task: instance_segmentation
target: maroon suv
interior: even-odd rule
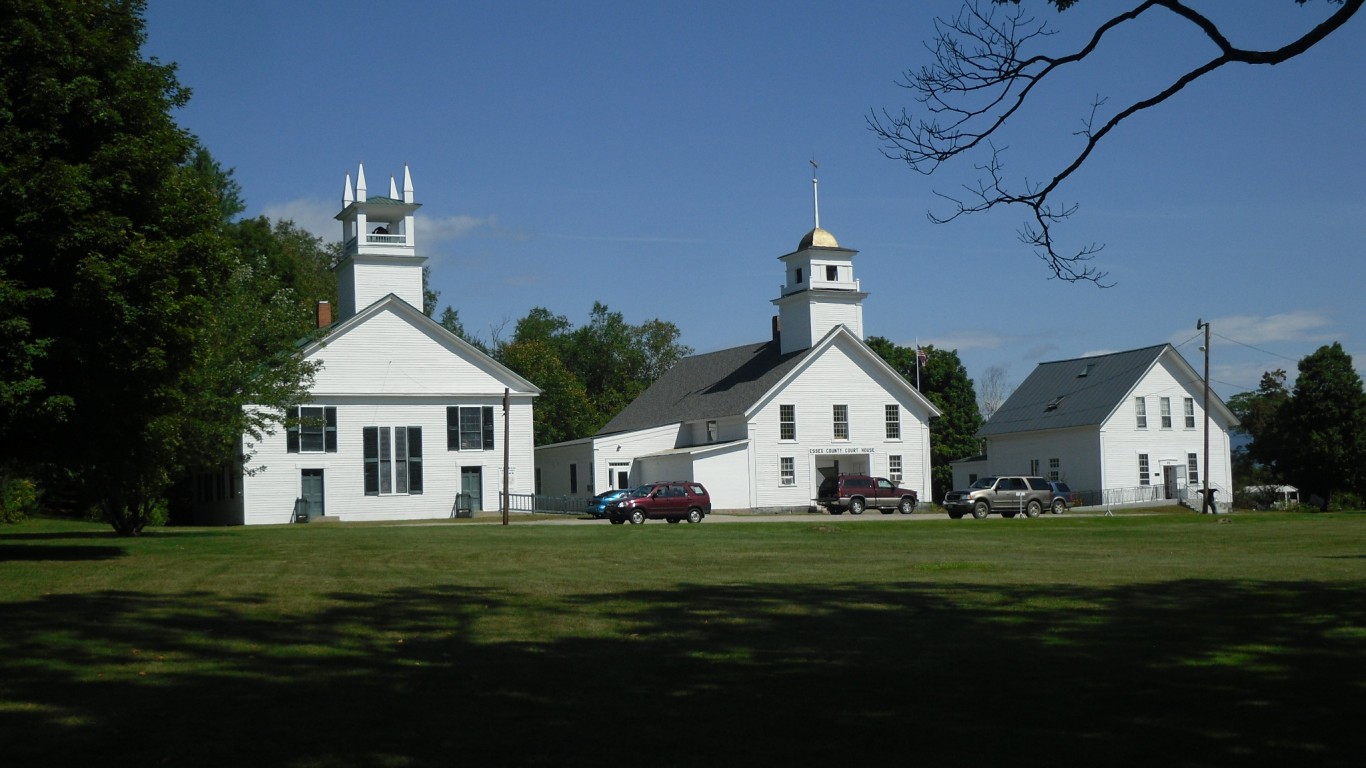
[[[899,487],[885,478],[854,474],[842,474],[826,478],[819,487],[817,502],[830,510],[831,514],[838,515],[847,509],[854,515],[859,515],[867,508],[876,508],[887,514],[894,510],[908,515],[914,510],[918,502],[918,495],[916,491]]]
[[[647,484],[634,489],[626,498],[619,501],[609,514],[611,524],[622,524],[628,520],[633,524],[642,524],[648,519],[664,519],[671,523],[677,523],[683,520],[698,524],[711,510],[711,502],[708,492],[702,484],[694,481],[670,481]]]

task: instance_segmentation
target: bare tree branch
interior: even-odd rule
[[[870,129],[883,141],[882,154],[929,176],[945,163],[975,150],[989,151],[989,161],[974,167],[984,176],[958,196],[935,192],[952,206],[948,215],[930,215],[932,222],[941,223],[1006,205],[1025,205],[1032,214],[1019,230],[1019,237],[1049,266],[1055,278],[1071,282],[1088,281],[1104,286],[1106,275],[1089,262],[1104,247],[1095,243],[1063,253],[1054,237],[1053,226],[1075,214],[1078,204],[1056,204],[1052,198],[1060,186],[1080,168],[1102,140],[1128,117],[1162,103],[1195,81],[1228,64],[1274,65],[1303,54],[1335,31],[1360,10],[1365,0],[1328,0],[1341,7],[1304,35],[1278,48],[1267,50],[1244,49],[1232,44],[1213,21],[1179,0],[1147,0],[1101,24],[1082,48],[1065,56],[1026,55],[1025,48],[1054,33],[1045,24],[1028,15],[1016,0],[968,0],[952,20],[936,19],[934,44],[927,44],[933,62],[917,71],[904,71],[902,84],[927,111],[929,118],[914,118],[908,111],[871,113],[867,120]],[[1163,9],[1190,23],[1215,45],[1217,56],[1179,76],[1157,93],[1129,104],[1098,124],[1100,110],[1107,100],[1098,96],[1077,135],[1085,140],[1074,158],[1046,182],[1008,183],[1004,176],[1003,150],[994,141],[1036,88],[1069,64],[1079,63],[1098,50],[1110,32],[1154,9]],[[1061,10],[1075,0],[1051,0]],[[1013,1],[1015,8],[1004,11],[997,6]]]

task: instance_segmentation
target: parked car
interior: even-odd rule
[[[966,489],[953,491],[946,494],[943,504],[951,518],[958,519],[969,513],[975,518],[982,519],[994,512],[1011,519],[1021,512],[1032,518],[1040,515],[1045,508],[1051,508],[1054,500],[1053,492],[1048,480],[1040,477],[1018,476],[987,476],[979,479]]]
[[[614,524],[621,524],[629,520],[633,524],[642,524],[648,519],[666,519],[670,524],[686,520],[690,523],[699,523],[712,510],[709,494],[702,484],[694,481],[668,481],[643,485],[631,491],[629,495],[619,500],[609,513],[609,520]]]
[[[855,515],[862,514],[865,508],[875,508],[888,515],[894,510],[909,515],[918,504],[918,495],[916,491],[899,487],[886,478],[855,474],[840,474],[826,479],[819,485],[817,503],[825,507],[834,515],[842,514],[846,509]]]
[[[616,489],[600,493],[588,500],[586,509],[586,513],[598,519],[606,518],[610,511],[616,504],[630,493],[629,489]]]
[[[1059,481],[1048,481],[1053,497],[1051,504],[1051,510],[1053,514],[1062,514],[1079,502],[1079,495],[1071,490],[1067,483]]]

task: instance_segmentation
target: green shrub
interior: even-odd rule
[[[40,493],[36,484],[28,478],[3,477],[0,481],[0,522],[13,523],[21,521],[36,511]]]
[[[1346,511],[1359,510],[1363,509],[1363,501],[1360,494],[1349,492],[1340,492],[1332,494],[1328,506],[1328,511]]]

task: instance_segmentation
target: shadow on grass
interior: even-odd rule
[[[0,562],[11,561],[88,561],[114,559],[126,555],[126,549],[116,546],[37,546],[0,544]]]
[[[0,607],[0,763],[9,766],[69,764],[230,766],[665,765],[852,765],[929,760],[951,765],[1356,765],[1366,744],[1358,728],[1366,645],[1360,585],[1186,581],[1108,589],[834,585],[690,587],[588,596],[553,603],[458,586],[330,596],[325,605],[299,613],[204,593],[163,596],[124,592],[52,597]],[[533,642],[483,641],[500,622],[556,628],[560,636]]]

